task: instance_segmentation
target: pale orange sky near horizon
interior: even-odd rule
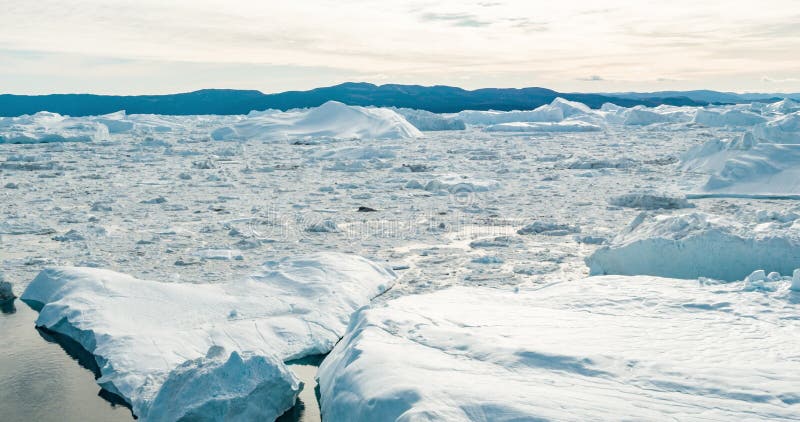
[[[171,93],[207,88],[257,89],[266,92],[305,89],[348,81],[453,85],[467,88],[540,86],[563,91],[601,92],[711,89],[744,92],[800,92],[800,8],[795,0],[738,1],[624,0],[553,2],[549,1],[416,1],[314,0],[301,2],[186,0],[165,3],[160,1],[42,0],[0,0],[0,63],[0,92],[26,94],[81,92],[112,94]]]

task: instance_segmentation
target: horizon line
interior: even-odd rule
[[[55,92],[43,94],[25,94],[6,92],[1,92],[0,96],[16,96],[39,97],[55,95],[81,95],[127,97],[150,96],[169,96],[195,93],[205,91],[257,92],[263,95],[273,95],[294,92],[308,92],[312,90],[338,87],[344,85],[370,85],[375,87],[392,86],[418,87],[427,88],[443,87],[459,89],[468,92],[490,89],[507,90],[542,89],[552,91],[558,94],[583,94],[604,95],[608,96],[630,94],[688,93],[695,92],[711,92],[724,94],[745,95],[768,95],[779,96],[800,95],[800,92],[752,91],[723,91],[707,88],[702,89],[641,91],[560,91],[540,86],[502,87],[491,86],[469,89],[455,85],[439,84],[426,85],[422,84],[387,83],[379,84],[361,81],[348,81],[331,85],[327,85],[306,89],[293,89],[282,91],[267,92],[257,89],[227,88],[201,88],[188,91],[168,93],[158,93],[116,94],[85,92]]]

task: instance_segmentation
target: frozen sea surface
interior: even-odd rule
[[[734,125],[704,126],[693,121],[696,109],[672,108],[632,111],[612,107],[588,112],[573,104],[557,103],[535,113],[524,114],[529,121],[558,121],[565,117],[603,128],[593,132],[490,132],[477,125],[462,131],[425,132],[423,137],[416,136],[376,140],[309,135],[289,142],[283,137],[232,141],[212,140],[211,132],[226,126],[217,139],[239,138],[248,118],[268,125],[270,113],[241,117],[193,116],[107,116],[95,119],[110,130],[98,135],[94,123],[78,127],[48,115],[55,125],[69,124],[79,142],[0,145],[0,267],[19,296],[42,269],[49,266],[98,267],[127,274],[138,279],[177,283],[221,284],[256,273],[262,264],[309,253],[336,251],[368,257],[394,268],[399,276],[394,288],[375,300],[376,305],[412,294],[429,293],[457,286],[507,290],[536,288],[560,281],[580,280],[590,272],[584,260],[617,237],[646,207],[652,215],[668,217],[687,213],[671,205],[692,206],[691,212],[726,216],[760,230],[779,230],[796,208],[794,201],[748,197],[683,197],[709,182],[707,170],[686,167],[680,160],[694,146],[722,144],[723,154],[708,171],[730,168],[739,148],[736,142],[748,128]],[[780,133],[782,142],[790,142],[793,119],[778,125],[766,123],[760,133]],[[462,120],[498,124],[508,117],[488,113],[464,116]],[[637,201],[641,192],[670,193]],[[451,122],[429,122],[440,129]],[[761,153],[754,148],[747,157]]]

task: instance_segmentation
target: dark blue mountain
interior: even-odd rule
[[[543,88],[492,88],[469,90],[447,86],[429,86],[389,84],[377,86],[369,83],[346,83],[338,85],[303,91],[291,91],[273,94],[266,94],[253,90],[210,89],[181,94],[124,96],[78,94],[59,94],[35,96],[0,94],[0,116],[15,116],[45,111],[74,116],[105,114],[125,109],[130,114],[145,113],[179,115],[208,114],[245,114],[252,110],[301,108],[318,106],[329,100],[336,100],[350,105],[407,107],[442,113],[466,110],[509,110],[532,109],[549,103],[557,97],[584,103],[593,108],[598,108],[604,103],[609,102],[628,107],[638,105],[656,106],[661,104],[680,105],[706,105],[705,101],[697,101],[681,95],[658,97],[634,98],[601,94],[579,93],[561,93]]]
[[[713,104],[733,104],[756,101],[765,102],[773,102],[788,98],[796,100],[800,100],[800,93],[790,94],[762,93],[743,93],[723,92],[708,90],[695,90],[691,91],[663,91],[644,93],[628,92],[603,94],[606,95],[630,99],[647,99],[676,97],[678,96],[688,98],[695,101]]]

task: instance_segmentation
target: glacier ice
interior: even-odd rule
[[[723,217],[700,212],[670,215],[641,214],[607,246],[603,246],[585,259],[592,275],[616,274],[625,275],[648,275],[687,279],[705,277],[728,281],[741,280],[756,269],[764,269],[790,275],[794,269],[800,267],[800,232],[793,221],[763,225],[748,224]]]
[[[195,414],[215,420],[251,420],[254,416],[273,418],[292,406],[300,387],[296,378],[282,363],[287,360],[328,352],[343,334],[351,313],[393,285],[396,276],[391,270],[359,256],[336,253],[318,253],[264,264],[263,271],[245,279],[212,284],[170,283],[142,280],[113,271],[93,268],[59,267],[45,269],[33,280],[22,295],[22,300],[41,310],[36,325],[71,337],[94,355],[102,375],[97,382],[105,389],[124,398],[131,406],[135,414],[144,420],[175,420]]]
[[[502,123],[488,126],[484,129],[489,132],[594,132],[603,130],[600,126],[582,121],[576,120],[572,121],[567,120],[558,122],[520,122]]]
[[[707,126],[752,126],[768,121],[765,117],[755,113],[733,109],[719,111],[715,110],[699,109],[695,116],[694,123],[701,124]]]
[[[367,139],[391,139],[421,137],[422,133],[397,112],[391,109],[350,106],[334,101],[328,101],[319,107],[285,112],[276,112],[252,113],[231,125],[225,125],[211,131],[211,137],[216,140],[226,140],[249,139],[278,141],[288,138],[308,138]]]
[[[421,131],[435,131],[458,130],[462,130],[466,129],[466,125],[464,121],[455,116],[449,116],[422,110],[403,108],[392,109],[404,117],[411,124]]]

